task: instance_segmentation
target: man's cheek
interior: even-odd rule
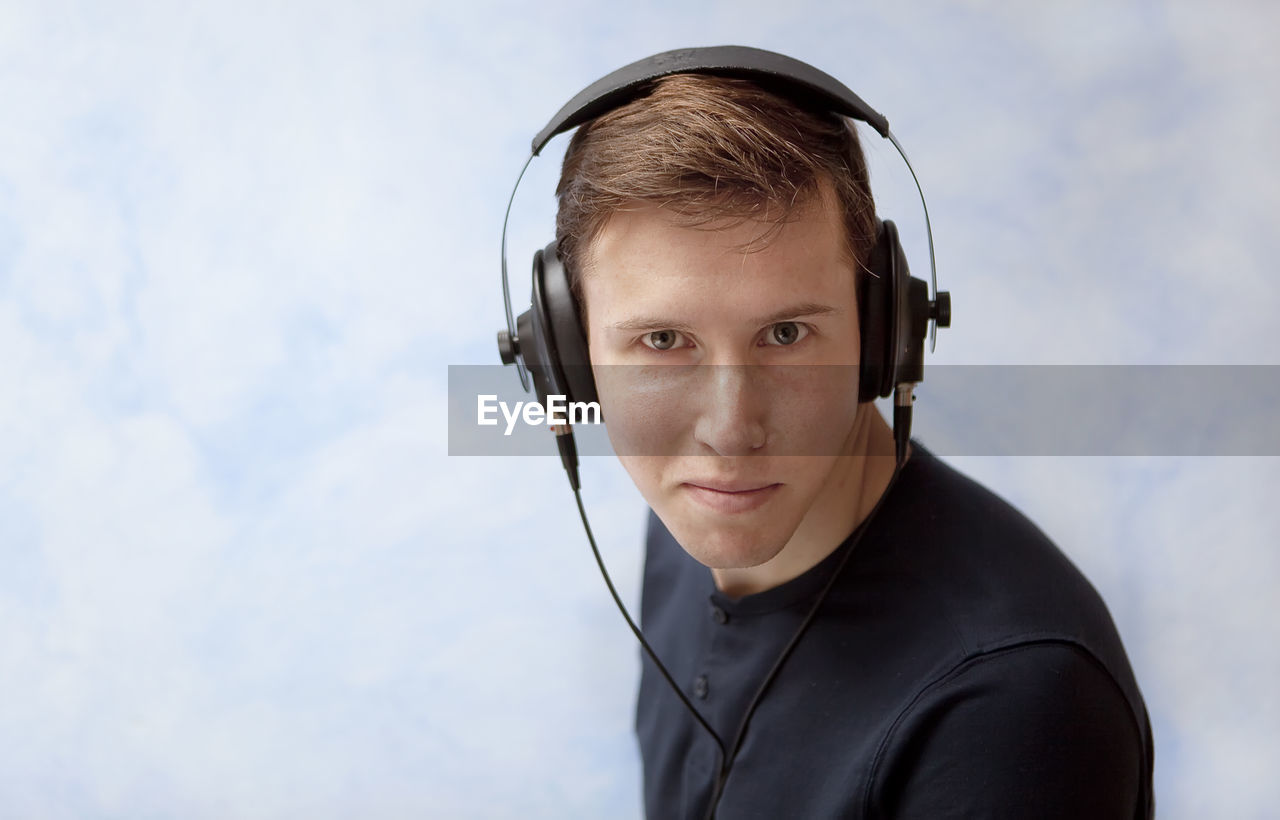
[[[693,444],[690,434],[697,410],[697,370],[692,366],[654,366],[606,365],[594,367],[597,390],[607,431],[615,452],[620,456],[667,456],[687,454]]]
[[[769,453],[778,456],[834,456],[842,453],[845,439],[854,422],[857,411],[858,372],[856,367],[840,365],[780,365],[769,368],[765,388],[769,397]]]

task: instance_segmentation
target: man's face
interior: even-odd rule
[[[718,229],[679,227],[658,206],[641,206],[613,214],[591,249],[583,286],[592,363],[611,442],[643,497],[693,558],[714,569],[756,567],[778,556],[805,522],[833,514],[836,505],[850,505],[848,485],[858,389],[859,342],[853,265],[844,251],[840,222],[828,197],[817,198],[765,244],[745,251],[769,226],[751,221]]]

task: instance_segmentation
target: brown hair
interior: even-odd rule
[[[559,255],[565,265],[581,311],[581,276],[591,245],[613,213],[635,202],[660,205],[670,211],[677,224],[698,228],[754,219],[773,225],[759,239],[764,242],[830,186],[842,214],[848,252],[857,269],[863,268],[876,239],[876,221],[865,161],[852,122],[831,113],[810,110],[745,80],[685,73],[657,79],[650,93],[579,127],[567,150],[557,190],[556,238]]]

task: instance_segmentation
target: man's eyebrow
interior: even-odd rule
[[[838,314],[841,310],[834,306],[812,303],[803,303],[787,307],[755,320],[754,324],[767,325],[790,320],[828,314]]]
[[[752,324],[764,326],[790,320],[814,316],[839,313],[839,309],[833,306],[814,303],[802,303],[789,306],[762,317],[752,320]],[[609,329],[624,331],[653,330],[674,330],[682,332],[692,331],[692,326],[683,321],[660,317],[634,317],[609,325]]]
[[[649,330],[675,330],[688,333],[692,328],[689,324],[675,320],[658,317],[634,317],[629,319],[609,325],[609,329],[626,331]]]

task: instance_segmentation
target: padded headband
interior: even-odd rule
[[[771,51],[739,46],[718,46],[667,51],[627,65],[594,82],[571,99],[532,140],[532,152],[536,156],[554,136],[625,104],[643,93],[647,83],[660,77],[682,73],[711,74],[748,79],[798,102],[866,122],[884,137],[889,137],[889,125],[886,118],[866,104],[859,96],[833,77],[801,61]]]

